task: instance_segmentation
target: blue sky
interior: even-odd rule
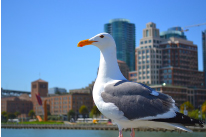
[[[150,22],[154,22],[161,31],[166,31],[169,27],[178,26],[184,27],[186,26],[204,23],[206,22],[205,10],[206,0],[166,0],[149,0],[145,1],[141,0],[129,0],[125,1],[117,0],[69,0],[2,0],[1,5],[1,87],[7,89],[31,91],[31,82],[40,78],[49,82],[49,89],[55,86],[70,89],[83,88],[95,80],[99,63],[99,50],[95,47],[91,45],[81,48],[77,48],[77,43],[81,40],[90,38],[99,33],[104,31],[104,24],[109,22],[110,19],[119,18],[125,18],[130,20],[130,22],[135,24],[136,28],[136,47],[138,47],[139,40],[142,38],[142,30],[146,27],[146,23]],[[201,32],[206,29],[206,25],[191,28],[185,33],[188,39],[194,42],[198,47],[198,60],[199,70],[203,71],[202,54],[202,49]]]

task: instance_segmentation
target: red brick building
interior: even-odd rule
[[[36,98],[36,94],[38,94],[41,96],[42,102],[44,105],[44,100],[47,100],[47,111],[48,111],[53,115],[67,115],[67,114],[70,110],[74,110],[77,115],[79,114],[79,108],[83,105],[87,106],[87,107],[90,112],[93,106],[93,100],[92,96],[90,92],[86,93],[78,93],[72,92],[74,93],[59,94],[61,95],[56,94],[48,95],[48,82],[40,79],[31,83],[31,99],[33,103],[33,110],[35,111],[36,115],[42,115],[42,108],[38,103]],[[42,106],[44,106],[43,104]]]
[[[5,112],[9,113],[13,113],[17,112],[17,111],[21,113],[20,117],[27,117],[29,112],[29,111],[33,109],[33,104],[29,96],[25,94],[22,94],[22,95],[18,97],[16,96],[11,97],[7,97],[1,98],[1,112],[5,111]]]

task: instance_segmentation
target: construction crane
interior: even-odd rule
[[[183,29],[181,32],[185,32],[190,30],[188,29],[186,29],[186,28],[197,27],[202,25],[206,25],[206,23],[201,23],[203,24],[199,24],[188,26],[186,26],[184,31]]]

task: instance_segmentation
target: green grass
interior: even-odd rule
[[[19,122],[19,124],[65,124],[63,122],[51,121],[43,121],[41,122],[37,121],[33,121],[31,122]]]

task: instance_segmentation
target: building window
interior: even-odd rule
[[[157,30],[154,31],[155,34],[154,34],[156,38],[158,35]]]
[[[44,84],[40,84],[40,88],[46,88],[46,85]]]
[[[146,37],[150,36],[149,35],[149,30],[146,30]]]
[[[156,40],[153,40],[153,43],[156,43]]]
[[[151,43],[151,40],[149,40],[149,43]]]
[[[139,66],[139,69],[141,69],[141,66]]]
[[[35,84],[31,87],[36,88],[36,84]]]
[[[134,73],[135,74],[130,74],[130,77],[133,77],[138,75]]]
[[[143,44],[143,41],[141,41],[141,44]]]
[[[136,79],[132,79],[130,80],[136,82],[138,80]]]
[[[149,50],[146,50],[146,53],[149,53]]]
[[[147,42],[148,41],[145,41],[145,45]]]

